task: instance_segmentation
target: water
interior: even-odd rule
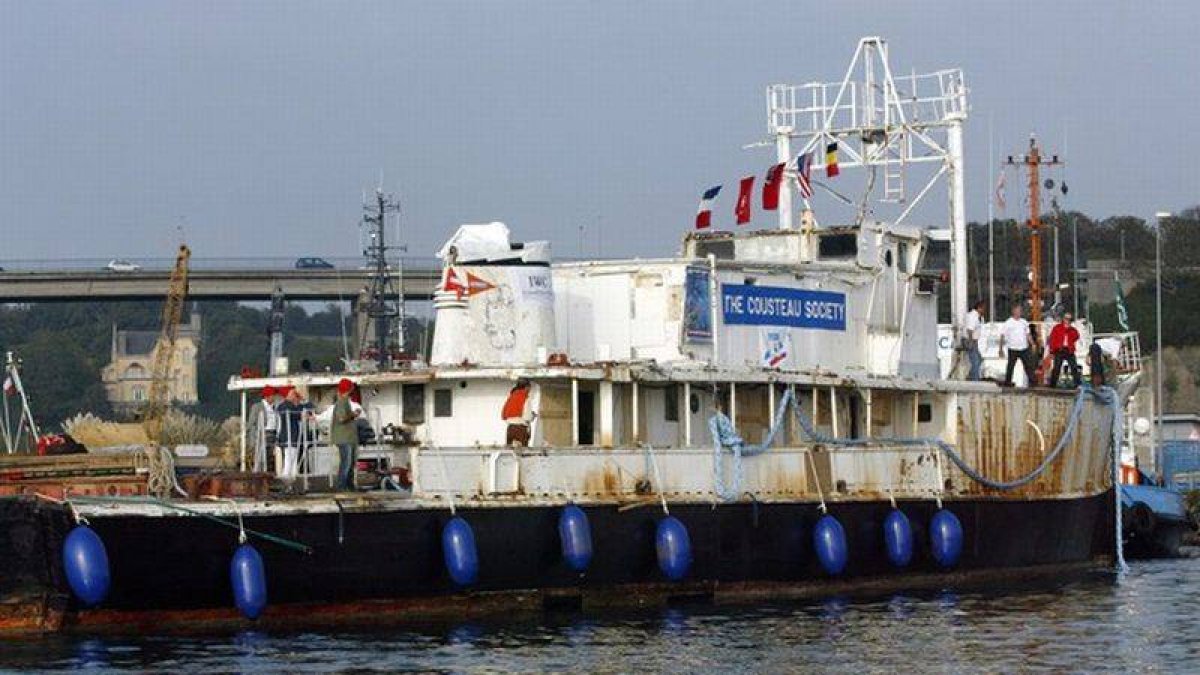
[[[554,615],[535,620],[378,629],[368,632],[241,633],[204,636],[64,636],[0,644],[0,668],[104,672],[322,672],[326,671],[559,672],[1007,672],[1041,670],[1088,672],[1185,672],[1200,669],[1200,612],[1200,559],[1136,563],[1120,584],[1101,577],[1056,586],[976,593],[945,592],[920,596],[896,595],[869,601],[839,600],[748,608],[674,608],[638,614]]]

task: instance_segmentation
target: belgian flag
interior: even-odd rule
[[[825,159],[825,171],[827,178],[832,178],[838,176],[840,172],[838,165],[838,144],[834,142],[827,145]]]

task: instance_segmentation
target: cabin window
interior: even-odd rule
[[[407,425],[419,425],[425,423],[425,384],[405,384],[402,388],[402,405],[403,409],[402,422]]]
[[[664,391],[664,420],[668,422],[679,422],[679,394],[677,386],[669,386]]]
[[[433,415],[440,418],[452,416],[452,396],[453,390],[448,388],[434,389],[433,408],[434,406]]]
[[[696,257],[701,258],[705,258],[711,253],[717,260],[732,260],[735,256],[734,242],[730,239],[707,241],[700,240],[696,241]]]
[[[917,409],[917,421],[920,423],[927,423],[933,420],[932,404],[928,403],[919,403]]]
[[[844,259],[857,257],[857,235],[853,233],[825,234],[819,238],[818,252],[821,259]]]

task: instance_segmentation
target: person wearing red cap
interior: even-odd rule
[[[262,432],[260,442],[256,442],[254,461],[254,471],[264,471],[267,466],[268,458],[276,445],[278,432],[277,392],[273,386],[265,385],[261,392],[262,399],[258,407],[258,417],[257,422]]]
[[[357,419],[360,413],[352,408],[350,397],[354,385],[349,379],[343,378],[337,384],[337,398],[334,405],[330,425],[330,440],[339,450],[339,464],[337,486],[339,490],[355,490],[355,469],[358,446],[358,432]]]

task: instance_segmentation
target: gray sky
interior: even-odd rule
[[[989,119],[1000,155],[1021,152],[1035,130],[1050,151],[1068,155],[1069,207],[1100,216],[1181,208],[1200,202],[1199,50],[1200,2],[669,2],[354,2],[0,2],[0,258],[170,256],[182,221],[197,256],[357,255],[361,193],[380,179],[403,199],[405,237],[413,254],[429,254],[461,222],[505,220],[521,239],[551,238],[559,255],[660,255],[672,252],[692,222],[701,191],[716,182],[727,185],[714,222],[728,225],[738,176],[765,171],[773,154],[740,147],[765,135],[764,89],[769,83],[840,79],[858,37],[874,33],[888,38],[899,70],[964,67],[973,108],[966,132],[968,217],[982,220],[987,209]],[[1009,175],[1009,216],[1021,205]],[[755,226],[771,226],[771,218],[757,212]]]

